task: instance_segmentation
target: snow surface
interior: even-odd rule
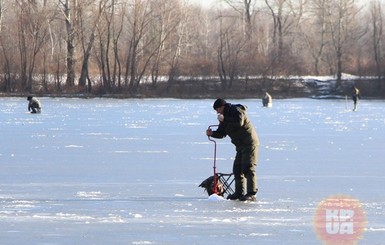
[[[0,179],[0,244],[248,244],[321,244],[314,231],[312,223],[317,204],[331,195],[349,195],[362,203],[367,217],[366,231],[358,244],[385,244],[385,206],[384,185],[385,101],[361,100],[357,112],[351,111],[353,101],[300,99],[274,100],[273,108],[262,108],[260,99],[229,101],[248,105],[250,117],[257,129],[261,143],[257,171],[260,190],[255,203],[210,199],[199,184],[213,173],[213,145],[204,134],[208,125],[217,123],[211,100],[146,99],[110,99],[40,98],[43,106],[41,115],[26,114],[27,98],[0,98],[1,122]],[[217,141],[217,172],[230,173],[235,148],[227,138]]]

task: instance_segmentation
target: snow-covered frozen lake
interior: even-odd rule
[[[383,189],[385,185],[385,102],[377,100],[361,100],[357,112],[351,111],[353,101],[300,99],[273,100],[273,108],[262,108],[260,99],[228,100],[233,103],[241,103],[249,107],[249,115],[257,130],[261,143],[257,170],[259,187],[256,203],[244,203],[237,201],[210,201],[206,193],[198,185],[212,174],[214,145],[204,136],[208,125],[217,123],[211,100],[39,98],[43,105],[42,114],[27,114],[27,98],[0,98],[0,125],[1,135],[0,162],[0,244],[253,244],[321,244],[313,227],[315,211],[322,200],[335,195],[346,195],[360,201],[366,214],[366,225],[364,234],[358,244],[385,244],[385,197]],[[228,138],[217,141],[217,172],[230,173],[235,151]]]

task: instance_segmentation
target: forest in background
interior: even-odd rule
[[[199,97],[214,94],[232,95],[236,97],[259,94],[266,90],[273,91],[277,94],[299,96],[307,94],[311,85],[297,86],[298,82],[288,78],[292,76],[320,76],[331,75],[335,77],[331,83],[330,93],[345,94],[347,89],[342,76],[346,72],[361,77],[355,81],[370,95],[383,97],[385,93],[385,31],[384,4],[379,0],[368,1],[346,0],[218,0],[213,8],[206,8],[185,0],[0,0],[0,93],[5,94],[75,94],[168,97]]]

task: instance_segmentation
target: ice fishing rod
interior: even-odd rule
[[[212,188],[213,193],[217,194],[217,182],[216,165],[216,141],[214,140],[209,136],[208,137],[209,141],[213,142],[214,144],[214,153],[213,160],[214,158],[213,163],[214,161],[213,169],[213,173],[214,181],[213,190]],[[217,127],[220,125],[210,125],[208,128],[208,130],[211,130],[212,127]]]

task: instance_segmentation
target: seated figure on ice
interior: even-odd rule
[[[272,107],[272,99],[271,95],[267,92],[265,92],[265,94],[263,98],[262,97],[262,101],[263,107]]]
[[[37,99],[31,96],[28,96],[27,99],[29,102],[28,107],[28,111],[31,111],[31,113],[40,113],[41,111],[41,102]]]

